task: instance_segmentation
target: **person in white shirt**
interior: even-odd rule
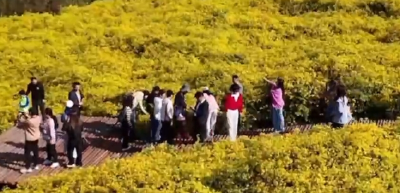
[[[214,96],[210,90],[206,87],[203,91],[204,96],[209,105],[208,117],[207,122],[207,127],[206,138],[208,139],[212,137],[213,137],[214,133],[215,127],[217,120],[219,108],[219,106]]]
[[[132,95],[133,97],[133,108],[135,109],[139,106],[140,109],[143,113],[148,114],[148,113],[144,107],[143,105],[143,101],[146,100],[150,93],[148,93],[150,92],[146,90],[140,91],[141,90],[137,91],[134,91]]]
[[[156,92],[154,97],[153,104],[154,108],[153,113],[153,119],[151,119],[151,142],[154,144],[159,142],[160,140],[160,132],[162,127],[161,118],[161,113],[163,97],[164,92],[165,91],[161,90],[157,93]]]
[[[167,141],[169,144],[173,144],[173,139],[174,141],[175,134],[172,128],[174,108],[173,105],[172,98],[174,94],[172,90],[168,90],[165,97],[162,102],[161,117],[162,124],[161,133],[161,142]]]

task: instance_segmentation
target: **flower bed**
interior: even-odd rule
[[[393,97],[400,89],[400,76],[398,72],[400,54],[399,33],[400,26],[398,1],[372,1],[358,0],[338,1],[330,0],[318,1],[300,0],[292,2],[267,0],[262,1],[246,0],[216,0],[150,1],[146,0],[128,1],[117,0],[96,2],[88,6],[66,8],[61,15],[39,14],[29,14],[19,17],[0,17],[0,84],[2,100],[0,100],[0,126],[2,130],[8,128],[15,117],[17,101],[11,97],[26,85],[33,74],[45,83],[48,105],[61,112],[72,82],[81,81],[87,97],[85,114],[90,115],[114,115],[119,107],[117,98],[124,92],[136,89],[150,89],[154,84],[177,91],[183,82],[188,82],[195,89],[207,86],[221,96],[229,87],[231,74],[239,74],[244,84],[247,120],[262,120],[268,117],[268,109],[265,97],[267,89],[261,78],[265,76],[272,78],[282,76],[286,81],[287,94],[286,117],[288,121],[304,121],[315,116],[319,116],[323,109],[318,100],[328,78],[333,74],[340,74],[348,87],[356,116],[383,116],[386,110],[394,107]],[[189,103],[195,102],[189,94]]]

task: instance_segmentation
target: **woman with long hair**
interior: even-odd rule
[[[69,117],[69,119],[65,126],[65,130],[68,137],[67,144],[67,152],[68,162],[67,166],[68,168],[72,168],[76,166],[82,166],[82,162],[83,140],[82,136],[83,128],[83,123],[80,118],[78,112],[73,112]],[[75,149],[76,151],[77,157],[75,160],[73,156],[74,150]]]
[[[272,105],[272,118],[274,130],[277,133],[281,133],[285,131],[285,126],[283,113],[283,109],[285,104],[284,99],[285,94],[284,81],[282,78],[278,78],[276,82],[269,80],[265,78],[263,79],[273,86],[271,87]]]
[[[43,134],[43,138],[46,142],[46,146],[47,158],[44,162],[44,165],[50,165],[51,168],[54,168],[59,167],[58,159],[56,149],[56,129],[56,124],[55,117],[53,114],[53,110],[50,108],[46,108],[45,110],[44,129]]]
[[[339,75],[337,77],[330,79],[330,81],[326,84],[325,89],[324,98],[327,99],[328,105],[327,103],[327,107],[325,111],[325,117],[327,122],[332,122],[333,117],[332,116],[332,115],[335,110],[336,98],[338,86],[343,84]]]
[[[334,110],[332,113],[332,118],[333,116],[332,123],[332,127],[335,128],[340,128],[344,127],[344,125],[348,124],[352,119],[349,106],[349,101],[347,97],[347,94],[346,89],[344,85],[340,85],[337,87],[337,91],[336,93]]]

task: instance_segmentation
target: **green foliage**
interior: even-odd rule
[[[398,192],[400,180],[399,162],[400,152],[398,126],[379,128],[375,125],[359,124],[340,130],[333,131],[329,128],[321,126],[307,133],[291,134],[281,136],[265,135],[251,139],[242,138],[236,142],[225,141],[203,146],[199,144],[179,150],[173,147],[163,145],[121,160],[112,160],[98,167],[92,167],[65,172],[53,176],[33,178],[20,186],[17,190],[9,190],[4,193],[40,192],[44,193],[57,192],[63,193],[72,192],[127,192],[140,193],[157,192],[170,193],[175,192],[222,193],[309,192]]]
[[[49,105],[60,111],[72,82],[78,80],[82,82],[87,98],[87,115],[114,115],[118,107],[111,99],[128,90],[151,88],[155,83],[164,88],[177,90],[185,82],[189,82],[195,90],[206,85],[220,95],[225,93],[230,83],[230,74],[238,74],[244,83],[247,115],[252,120],[265,119],[268,115],[265,97],[268,91],[262,77],[275,78],[280,75],[287,81],[287,121],[308,121],[312,114],[320,115],[319,97],[329,76],[333,74],[341,74],[355,105],[354,112],[360,116],[370,116],[369,112],[381,115],[384,110],[393,107],[393,96],[400,90],[399,57],[400,22],[398,18],[399,0],[375,1],[353,0],[342,1],[324,0],[296,0],[290,1],[268,0],[259,1],[249,0],[238,0],[226,1],[220,0],[144,1],[115,0],[94,3],[84,7],[67,7],[61,15],[35,14],[0,19],[0,85],[2,96],[0,103],[0,125],[4,130],[14,118],[16,111],[16,102],[11,96],[25,86],[32,74],[39,77],[46,86]],[[190,95],[190,103],[194,102]]]

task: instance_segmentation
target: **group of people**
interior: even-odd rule
[[[25,160],[25,167],[21,169],[20,173],[28,173],[39,169],[38,160],[39,162],[39,141],[41,137],[46,143],[46,147],[47,157],[43,164],[55,168],[60,166],[56,149],[57,135],[57,130],[59,126],[58,121],[51,108],[45,108],[45,92],[43,84],[38,81],[36,77],[32,77],[30,82],[27,87],[26,91],[24,90],[19,91],[20,100],[19,101],[19,109],[16,126],[24,130],[25,140],[24,152]],[[67,105],[62,117],[62,121],[64,122],[62,129],[64,133],[63,137],[66,142],[66,146],[68,161],[67,167],[71,168],[73,167],[82,165],[82,146],[83,138],[82,140],[83,123],[80,118],[80,113],[82,108],[84,96],[80,89],[80,84],[76,81],[73,85],[73,90],[68,93],[68,100]],[[31,94],[31,100],[29,100],[29,94]],[[41,116],[38,114],[40,110]]]
[[[195,93],[196,103],[194,107],[188,107],[186,97],[190,90],[190,85],[184,84],[176,94],[171,90],[164,90],[157,86],[153,87],[151,92],[145,90],[135,91],[126,95],[123,101],[123,107],[118,117],[121,127],[121,137],[122,149],[126,150],[130,148],[129,144],[135,136],[135,125],[138,119],[138,109],[150,116],[150,131],[149,142],[153,144],[165,142],[172,144],[175,137],[186,138],[192,137],[196,142],[199,136],[200,143],[212,139],[219,111],[223,111],[227,121],[229,139],[235,142],[240,125],[241,115],[244,105],[243,87],[237,75],[233,75],[229,91],[223,98],[223,109],[221,109],[215,95],[207,88]],[[19,112],[16,126],[23,129],[25,134],[25,168],[21,169],[21,173],[29,173],[38,168],[38,143],[41,136],[46,142],[47,158],[43,164],[55,168],[59,166],[56,149],[58,121],[51,108],[45,108],[45,93],[43,84],[33,76],[26,90],[20,90]],[[68,92],[68,99],[66,107],[61,117],[66,145],[68,161],[67,167],[82,166],[83,123],[80,118],[81,111],[83,106],[84,96],[80,89],[80,83],[74,82],[72,91]],[[334,128],[341,128],[352,120],[350,109],[349,100],[346,95],[346,86],[338,79],[333,79],[327,84],[324,96],[330,101],[326,113],[327,118]],[[285,103],[285,92],[284,81],[281,77],[274,81],[265,78],[264,80],[271,85],[269,95],[272,100],[271,105],[273,126],[276,133],[285,133],[284,109]],[[194,131],[189,133],[186,128],[188,110],[194,113]],[[27,95],[31,94],[31,102]],[[42,116],[38,116],[40,111]]]
[[[121,124],[122,138],[122,149],[126,150],[130,148],[129,143],[135,136],[135,124],[137,120],[138,109],[145,113],[150,115],[150,133],[149,142],[154,144],[166,141],[172,145],[175,137],[186,138],[192,137],[194,140],[202,142],[212,139],[220,108],[215,95],[206,87],[201,91],[197,91],[194,96],[197,102],[194,107],[189,107],[186,101],[186,96],[190,89],[190,85],[184,84],[176,94],[171,90],[164,90],[157,86],[153,87],[151,92],[144,90],[136,91],[132,93],[128,93],[124,98],[123,103],[123,108],[118,117]],[[240,124],[240,119],[244,104],[243,91],[243,87],[237,75],[232,75],[233,84],[230,87],[230,92],[224,97],[224,104],[229,130],[229,136],[232,141],[236,140],[238,128]],[[187,127],[187,115],[188,111],[193,112],[194,118],[194,125],[193,132],[188,132]],[[147,103],[145,108],[143,102]]]

